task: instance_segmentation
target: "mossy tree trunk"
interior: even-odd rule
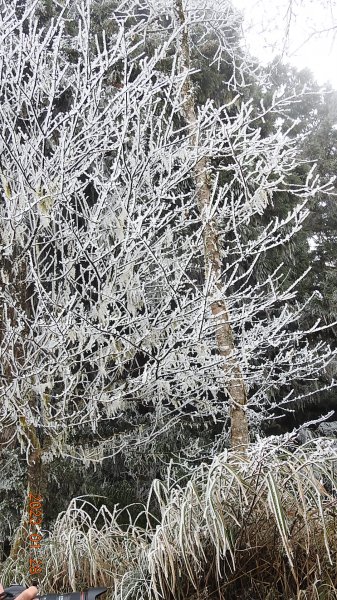
[[[27,490],[22,509],[22,514],[20,524],[14,538],[11,549],[10,556],[15,561],[22,550],[29,553],[29,539],[30,527],[29,502],[31,498],[41,498],[43,503],[46,488],[46,484],[43,461],[42,462],[43,453],[43,449],[37,436],[35,428],[27,425],[23,418],[21,424],[31,444],[30,450],[28,454],[27,475]]]

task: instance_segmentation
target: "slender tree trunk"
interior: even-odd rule
[[[22,515],[20,524],[16,532],[11,549],[10,556],[14,561],[22,551],[29,552],[29,535],[30,531],[29,516],[29,501],[30,495],[44,498],[44,494],[46,486],[42,459],[43,451],[34,427],[26,424],[25,420],[21,420],[21,424],[31,444],[31,449],[28,456],[27,475],[27,490],[22,509]]]
[[[208,217],[210,212],[212,188],[208,170],[208,159],[204,156],[198,159],[198,131],[195,101],[191,79],[188,73],[190,69],[190,48],[188,30],[182,0],[175,0],[175,8],[177,24],[180,29],[179,40],[179,56],[181,72],[187,74],[182,87],[182,94],[184,117],[187,123],[192,147],[196,150],[197,158],[194,170],[194,175],[198,208],[204,226],[203,235],[205,266],[206,275],[210,277],[220,292],[222,288],[221,278],[222,266],[218,236],[215,220]],[[235,347],[233,333],[226,298],[211,302],[210,307],[216,326],[216,338],[218,351],[224,360],[223,367],[226,383],[226,388],[230,397],[231,435],[231,447],[240,450],[245,450],[249,442],[249,434],[248,421],[246,412],[247,396],[246,388],[240,366],[234,356]]]
[[[29,333],[27,325],[22,329],[20,340],[14,342],[13,352],[11,355],[11,346],[8,342],[8,353],[6,353],[6,333],[9,324],[14,332],[18,325],[18,306],[28,321],[31,314],[31,306],[27,286],[27,273],[25,257],[21,257],[21,262],[17,264],[19,252],[14,252],[11,258],[3,258],[1,266],[4,280],[0,280],[1,301],[0,306],[0,343],[2,347],[2,373],[4,384],[9,388],[15,376],[15,372],[25,363],[25,343]],[[30,494],[37,496],[43,495],[46,484],[44,476],[42,459],[43,451],[35,426],[26,422],[26,417],[20,416],[20,428],[29,444],[27,471],[27,493],[23,503],[21,520],[13,541],[10,556],[15,561],[22,550],[28,551],[29,531],[28,499]],[[5,305],[5,296],[6,286],[10,286],[12,290],[12,301],[10,305]],[[11,200],[11,191],[9,185],[4,185],[6,198]],[[37,399],[33,396],[27,401],[31,406],[36,403]],[[6,431],[0,438],[0,443],[6,444]],[[13,451],[20,449],[14,447]]]
[[[44,449],[38,436],[36,427],[32,424],[29,424],[24,416],[20,416],[20,428],[29,444],[29,449],[27,457],[27,489],[26,496],[22,510],[22,516],[20,524],[13,541],[10,556],[14,561],[23,548],[28,553],[29,529],[30,531],[28,507],[30,495],[43,497],[46,485],[44,474],[44,467],[42,459]],[[26,270],[24,261],[20,272],[21,280],[19,283],[18,300],[23,311],[28,319],[31,313],[31,308],[27,299]],[[25,352],[25,337],[29,335],[26,327],[22,332],[22,341],[15,346],[15,362],[18,367],[24,362]],[[31,407],[38,411],[36,395],[33,395],[28,401]],[[17,320],[13,309],[13,323]]]

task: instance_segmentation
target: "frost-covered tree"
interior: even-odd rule
[[[0,52],[1,236],[1,408],[2,442],[27,454],[29,487],[43,489],[43,465],[59,455],[94,461],[151,441],[183,421],[211,419],[231,427],[232,446],[246,448],[250,431],[291,398],[290,381],[314,378],[332,357],[327,346],[310,347],[310,331],[300,331],[297,325],[301,310],[295,299],[295,285],[283,287],[282,265],[259,282],[250,283],[254,268],[269,249],[283,246],[300,228],[306,215],[305,202],[320,187],[313,168],[304,164],[302,181],[291,177],[298,165],[297,140],[282,117],[296,97],[285,97],[282,88],[268,97],[268,82],[240,49],[238,15],[228,0],[216,3],[136,1],[109,3],[109,32],[95,33],[91,23],[91,10],[98,7],[93,0],[54,2],[51,20],[41,20],[38,1],[29,0],[18,7],[15,1],[1,6]],[[224,99],[198,101],[194,82],[198,79],[190,60],[199,54],[228,78],[223,80]],[[269,203],[291,191],[296,201],[293,211],[282,220],[271,220],[266,228],[248,237],[250,221],[261,216]],[[248,85],[261,86],[262,99],[258,105],[245,100]],[[264,134],[258,124],[271,114],[279,116],[271,132]]]

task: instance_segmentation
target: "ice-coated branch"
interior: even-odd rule
[[[96,451],[89,447],[73,449],[73,457],[91,457],[124,451],[131,444],[145,445],[187,419],[224,421],[236,411],[245,426],[234,445],[247,444],[248,422],[260,422],[274,410],[274,395],[282,406],[285,383],[301,378],[317,377],[333,356],[326,346],[313,347],[300,329],[300,310],[294,286],[286,285],[282,266],[261,278],[255,272],[268,250],[282,246],[298,232],[305,218],[307,198],[321,188],[313,173],[295,185],[290,177],[299,166],[298,139],[291,125],[275,118],[297,99],[275,94],[261,105],[244,99],[250,76],[258,86],[258,70],[241,55],[236,15],[228,1],[204,7],[188,2],[179,18],[176,3],[116,2],[109,33],[96,33],[90,14],[91,2],[78,0],[55,5],[55,18],[48,24],[39,22],[36,2],[28,2],[24,16],[16,15],[12,1],[3,8],[0,36],[0,119],[1,219],[0,346],[2,370],[0,384],[0,422],[9,443],[21,443],[23,449],[38,448],[45,462],[58,454],[71,454],[72,441],[79,433],[97,436]],[[212,97],[201,103],[193,86],[198,59],[215,39],[217,48],[211,64],[233,69],[222,84],[228,93],[221,104]],[[260,220],[275,196],[292,194],[294,208],[282,220],[276,218],[262,227]],[[263,134],[258,124],[261,118],[274,120],[270,134]]]

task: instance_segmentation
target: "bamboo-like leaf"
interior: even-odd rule
[[[267,477],[267,482],[269,494],[268,495],[268,499],[270,507],[274,515],[284,548],[288,558],[290,565],[293,570],[293,554],[289,540],[289,532],[287,520],[285,515],[280,496],[278,488],[274,478],[271,472],[268,472]]]

